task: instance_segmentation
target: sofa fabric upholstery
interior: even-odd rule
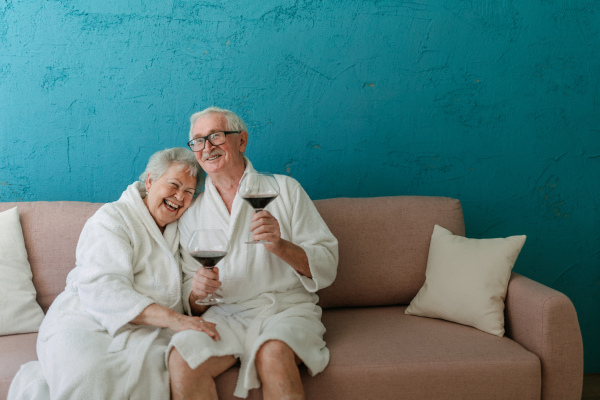
[[[456,323],[404,314],[405,309],[424,283],[430,239],[435,223],[458,235],[464,235],[465,229],[459,200],[439,197],[398,196],[354,199],[344,198],[319,200],[314,203],[339,242],[340,260],[337,277],[333,285],[319,292],[326,332],[325,337],[331,356],[329,366],[319,375],[311,377],[305,367],[300,368],[307,399],[548,399],[575,400],[580,398],[583,379],[583,350],[577,315],[570,300],[563,294],[513,272],[508,289],[505,314],[506,336],[499,337]],[[48,202],[0,203],[0,212],[18,205],[38,302],[45,312],[56,296],[63,291],[67,274],[75,266],[75,249],[80,232],[87,219],[100,207],[100,203],[66,202]],[[23,363],[36,359],[35,346],[37,333],[0,336],[0,399],[5,398],[12,379]],[[235,365],[216,380],[220,399],[232,399],[239,369]],[[248,399],[263,399],[260,390],[252,390]]]
[[[64,289],[68,272],[75,267],[75,249],[84,224],[102,204],[98,203],[72,202],[42,202],[0,203],[0,211],[18,206],[27,252],[33,275],[33,282],[37,292],[37,300],[45,313],[52,302]]]
[[[425,272],[431,234],[436,223],[458,235],[464,235],[464,225],[461,205],[458,200],[440,197],[428,197],[426,201],[420,196],[401,196],[397,197],[362,198],[356,199],[343,198],[320,200],[315,201],[316,206],[339,243],[339,261],[338,274],[333,284],[319,292],[320,305],[324,308],[355,306],[374,306],[400,304],[408,304],[417,293],[425,281]],[[350,296],[348,288],[353,288]]]

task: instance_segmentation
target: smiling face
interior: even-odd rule
[[[189,207],[192,201],[196,186],[196,178],[190,176],[188,168],[182,168],[182,164],[172,164],[166,172],[158,178],[152,181],[149,174],[145,183],[147,194],[144,201],[151,215],[161,230],[168,224],[177,220]]]
[[[207,139],[204,150],[194,153],[199,164],[209,176],[213,179],[219,175],[236,176],[243,174],[245,168],[244,164],[243,153],[246,147],[248,135],[246,131],[243,131],[239,134],[230,134],[226,136],[226,142],[217,146],[213,146]],[[226,118],[222,114],[216,113],[210,113],[196,120],[192,128],[192,138],[203,137],[215,132],[227,131],[229,130]]]

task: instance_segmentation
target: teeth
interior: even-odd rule
[[[168,200],[165,200],[165,204],[171,208],[175,210],[177,210],[180,206],[177,205],[173,203]]]
[[[214,151],[212,155],[210,155],[210,154],[203,157],[203,161],[211,161],[216,159],[223,155],[223,153],[216,152],[215,154]]]

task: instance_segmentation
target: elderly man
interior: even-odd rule
[[[216,398],[214,378],[236,363],[238,358],[241,362],[240,373],[234,396],[246,398],[249,390],[262,386],[264,399],[303,399],[304,394],[298,366],[302,361],[312,375],[321,372],[329,362],[329,353],[323,338],[324,331],[316,291],[330,285],[336,276],[338,257],[337,241],[321,218],[309,197],[296,180],[286,176],[275,175],[281,194],[265,210],[257,212],[236,193],[244,172],[253,171],[253,166],[244,154],[248,141],[248,133],[242,120],[230,111],[213,107],[192,115],[189,145],[208,177],[204,191],[182,218],[179,225],[184,246],[195,229],[221,229],[229,236],[231,251],[214,270],[198,268],[199,264],[188,258],[184,266],[184,296],[189,293],[188,313],[202,316],[205,320],[215,324],[222,340],[216,341],[204,333],[189,331],[190,340],[177,346],[197,346],[197,357],[180,362],[180,368],[190,368],[188,381],[182,380],[181,389],[210,398]],[[218,290],[224,303],[210,307],[195,305],[196,301]],[[245,244],[249,234],[256,240],[266,240],[268,244]]]

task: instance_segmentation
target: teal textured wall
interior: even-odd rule
[[[313,198],[400,195],[441,195],[459,198],[463,202],[468,236],[480,238],[524,234],[529,236],[515,270],[569,295],[577,309],[584,337],[586,372],[600,372],[600,2],[490,0],[415,2],[396,0],[264,0],[226,1],[142,0],[0,0],[0,201],[63,200],[111,202],[142,172],[149,155],[159,149],[186,144],[189,114],[212,104],[232,109],[244,117],[250,128],[251,141],[247,153],[259,169],[292,175],[301,182]]]

